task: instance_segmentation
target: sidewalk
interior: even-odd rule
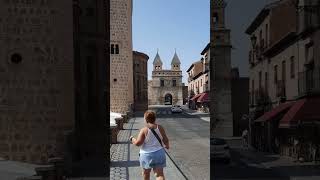
[[[239,153],[245,163],[249,165],[252,164],[257,165],[261,168],[268,169],[272,169],[286,176],[290,177],[290,179],[295,180],[316,179],[320,179],[320,166],[315,164],[314,162],[294,162],[294,159],[290,157],[286,157],[275,154],[260,152],[253,150],[249,150],[239,149],[241,148],[235,150],[237,151],[235,152]]]
[[[142,116],[130,119],[128,123],[124,125],[124,130],[121,130],[118,135],[118,143],[111,146],[110,151],[110,158],[111,162],[110,173],[110,180],[114,180],[119,179],[123,180],[127,179],[132,180],[141,180],[142,178],[141,172],[142,172],[139,162],[139,157],[138,155],[139,151],[139,147],[131,144],[128,139],[131,135],[135,136],[139,133],[139,129],[144,126],[144,120]],[[164,170],[165,175],[166,179],[182,180],[186,179],[182,175],[174,165],[172,161],[167,156],[167,166]],[[153,173],[151,175],[151,179],[155,179]]]
[[[185,113],[190,114],[188,115],[193,115],[197,116],[201,119],[205,121],[210,122],[210,113],[201,112],[196,110],[189,109],[186,105],[182,105],[184,106],[181,106]]]
[[[3,180],[15,180],[18,178],[31,176],[37,173],[35,171],[34,169],[40,165],[31,164],[20,162],[15,161],[3,160],[1,157],[0,159],[0,179]]]

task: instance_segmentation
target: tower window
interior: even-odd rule
[[[217,23],[219,19],[218,18],[218,13],[215,12],[213,16],[213,22],[216,23]]]
[[[174,86],[175,88],[176,84],[176,80],[172,80],[172,86]]]
[[[119,45],[118,44],[114,45],[116,46],[115,49],[115,54],[119,54]]]
[[[20,54],[16,53],[12,55],[11,58],[11,62],[15,64],[19,64],[22,60],[22,56]]]
[[[111,54],[114,54],[115,52],[115,45],[113,44],[111,44]]]
[[[161,83],[160,86],[163,87],[164,85],[164,80],[161,80],[160,83]]]

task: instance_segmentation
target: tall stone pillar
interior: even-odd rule
[[[212,109],[214,109],[214,128],[211,134],[218,137],[228,137],[233,136],[233,116],[231,106],[231,48],[232,48],[230,40],[230,30],[225,27],[225,10],[226,4],[224,0],[213,0],[211,8],[211,48],[212,52],[211,65],[212,69],[211,70],[212,76],[211,83],[213,90],[213,97],[212,101],[214,101]]]

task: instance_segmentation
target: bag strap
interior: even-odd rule
[[[157,133],[156,133],[154,129],[150,128],[149,128],[157,139],[162,147],[163,147],[161,140]]]

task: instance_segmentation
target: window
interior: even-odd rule
[[[172,86],[176,86],[176,80],[173,80],[172,82]]]
[[[117,44],[116,43],[115,54],[119,54],[119,45]]]
[[[259,91],[261,89],[261,85],[262,77],[262,72],[260,70],[259,75]]]
[[[251,95],[251,104],[254,104],[254,87],[255,89],[254,84],[254,80],[252,80],[251,86],[252,84]]]
[[[113,44],[111,44],[111,54],[114,54],[115,52],[115,45]]]
[[[16,53],[14,53],[11,57],[11,62],[15,64],[17,64],[21,63],[22,59],[22,56],[20,54]]]
[[[219,21],[218,17],[218,13],[215,12],[213,16],[213,22],[214,24],[218,23],[218,19]]]
[[[295,76],[295,66],[294,57],[293,55],[290,59],[290,74],[291,78],[294,78]]]
[[[163,87],[164,85],[164,80],[160,80],[160,86]]]
[[[262,41],[262,30],[260,30],[259,35],[259,42],[261,43]],[[263,46],[263,44],[259,44],[261,45],[259,46]]]
[[[286,79],[286,62],[284,61],[282,61],[282,80],[285,81]]]
[[[265,72],[265,92],[268,92],[268,72]]]
[[[278,76],[277,72],[278,74],[277,70],[278,72],[278,67],[276,64],[274,67],[274,83],[277,83],[278,77],[276,76]]]
[[[268,47],[268,24],[266,24],[265,27],[265,47]]]

